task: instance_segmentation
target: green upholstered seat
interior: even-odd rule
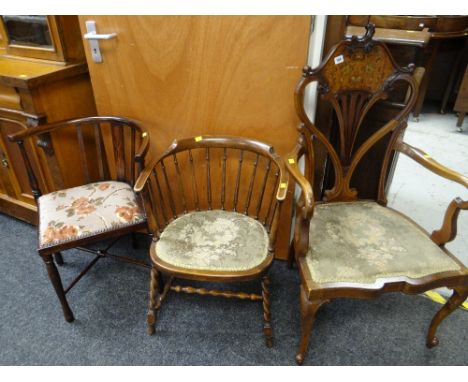
[[[395,211],[370,201],[320,204],[316,206],[310,227],[309,238],[309,250],[306,257],[306,264],[315,283],[343,282],[358,283],[374,283],[378,278],[405,276],[411,278],[419,278],[432,274],[445,271],[457,271],[461,268],[421,230],[413,223]]]
[[[175,219],[166,227],[156,245],[156,256],[165,262],[181,268],[215,271],[243,271],[251,269],[262,263],[268,255],[268,233],[262,224],[256,220],[243,214],[229,211],[217,210],[192,212]]]

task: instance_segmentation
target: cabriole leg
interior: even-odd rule
[[[468,288],[454,288],[453,293],[449,300],[446,303],[436,314],[433,318],[431,322],[426,341],[426,347],[431,348],[437,346],[439,342],[438,338],[435,336],[437,328],[442,321],[459,306],[464,302],[468,295]]]
[[[314,323],[316,314],[321,305],[328,301],[324,300],[316,301],[310,301],[303,285],[300,285],[300,303],[301,325],[301,336],[300,340],[299,349],[297,353],[295,358],[298,365],[302,365],[304,361],[308,348],[310,334]]]
[[[147,330],[149,335],[153,335],[155,332],[156,315],[156,311],[158,306],[158,301],[159,275],[157,269],[153,266],[151,270],[150,281],[150,300],[149,307],[147,315]]]
[[[74,318],[73,314],[67,302],[61,279],[57,269],[52,258],[51,253],[46,255],[41,255],[45,263],[50,280],[55,290],[61,304],[65,320],[68,322],[73,322]]]
[[[264,321],[263,330],[266,342],[266,346],[270,348],[273,346],[273,330],[271,324],[270,301],[269,283],[270,283],[268,276],[264,275],[262,279],[262,292],[263,314],[263,319]]]

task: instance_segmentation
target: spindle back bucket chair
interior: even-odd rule
[[[143,170],[135,186],[136,193],[141,194],[153,239],[150,251],[152,266],[150,288],[150,301],[147,319],[149,335],[155,334],[156,314],[169,291],[263,301],[264,330],[267,346],[272,346],[273,337],[270,318],[269,280],[267,274],[274,257],[275,243],[281,205],[286,196],[288,176],[283,163],[272,147],[260,142],[243,138],[215,136],[200,136],[174,142],[160,158]],[[234,282],[261,279],[261,294],[173,285],[174,278],[208,282]],[[164,286],[160,288],[161,273],[167,277]]]
[[[445,244],[455,238],[457,217],[461,209],[468,209],[468,202],[457,198],[449,205],[441,228],[430,235],[408,217],[386,206],[385,183],[391,156],[395,153],[403,153],[438,175],[468,187],[468,178],[439,164],[422,151],[407,144],[402,140],[408,114],[413,107],[417,96],[417,88],[411,74],[412,64],[407,68],[398,68],[385,45],[372,39],[374,25],[368,25],[365,36],[347,39],[334,46],[317,69],[306,67],[295,91],[296,110],[301,121],[298,144],[295,149],[286,159],[286,166],[302,190],[296,209],[296,220],[292,254],[300,272],[301,339],[296,358],[298,365],[303,363],[316,313],[322,305],[334,298],[373,298],[388,292],[398,291],[408,294],[418,294],[437,287],[453,288],[453,295],[447,303],[435,316],[431,323],[427,337],[427,347],[437,346],[436,328],[444,318],[466,299],[468,291],[468,272],[465,266],[444,248]],[[376,200],[359,200],[359,189],[352,187],[354,171],[371,148],[387,137],[388,141],[381,167]],[[386,97],[396,81],[404,81],[410,89],[406,104],[396,117],[370,134],[360,129],[364,117],[374,104]],[[338,121],[338,143],[334,146],[307,116],[304,106],[304,95],[307,85],[317,82],[320,96],[332,105]],[[315,202],[312,186],[314,178],[314,163],[313,140],[317,140],[327,150],[334,174],[334,185],[325,191],[323,200]],[[297,164],[302,156],[305,160],[305,177]],[[367,133],[363,140],[358,135]]]
[[[33,195],[37,203],[39,227],[38,234],[38,252],[45,263],[50,280],[60,301],[66,322],[75,320],[66,298],[66,294],[78,281],[102,256],[150,267],[140,260],[109,254],[109,250],[122,235],[139,231],[146,228],[146,218],[140,203],[133,190],[134,182],[144,165],[144,160],[148,149],[149,139],[148,133],[134,121],[117,117],[88,117],[29,128],[9,136],[10,141],[17,143],[21,152],[27,172]],[[64,290],[60,276],[54,261],[59,265],[63,264],[62,250],[76,248],[96,256],[77,277]],[[32,144],[40,147],[39,155],[43,165],[42,171],[32,166],[27,148]],[[67,158],[57,159],[53,144],[54,138],[60,134],[60,142],[67,142]],[[98,250],[82,247],[109,238],[114,239],[103,249]],[[60,163],[69,163],[72,168],[82,168],[82,173],[69,173],[66,167],[60,167]]]

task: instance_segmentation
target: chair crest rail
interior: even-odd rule
[[[335,178],[333,187],[325,192],[325,201],[349,201],[358,199],[358,190],[352,188],[350,184],[353,174],[364,156],[378,143],[389,134],[398,134],[416,100],[417,94],[417,86],[411,74],[414,68],[412,64],[405,68],[397,67],[386,46],[380,42],[372,40],[374,28],[370,25],[365,36],[361,38],[353,37],[334,46],[321,64],[315,69],[306,66],[295,90],[295,104],[297,113],[305,129],[325,147],[333,166]],[[363,121],[371,108],[378,102],[386,99],[397,81],[404,81],[411,91],[404,107],[398,115],[365,139],[360,146],[356,147],[359,135],[366,133],[359,131]],[[336,147],[310,119],[305,110],[304,100],[307,86],[316,81],[320,97],[331,105],[338,121],[337,142]],[[381,175],[388,170],[382,166]],[[392,153],[387,151],[386,157]]]

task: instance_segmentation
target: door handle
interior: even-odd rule
[[[89,41],[91,52],[92,57],[94,62],[98,63],[102,63],[103,61],[101,53],[99,44],[99,40],[109,40],[117,37],[117,33],[98,34],[96,28],[96,23],[93,19],[85,22],[87,33],[84,34],[83,38]]]
[[[113,38],[117,36],[117,34],[116,33],[104,34],[98,34],[95,32],[89,32],[84,35],[84,39],[91,40],[108,40]]]

